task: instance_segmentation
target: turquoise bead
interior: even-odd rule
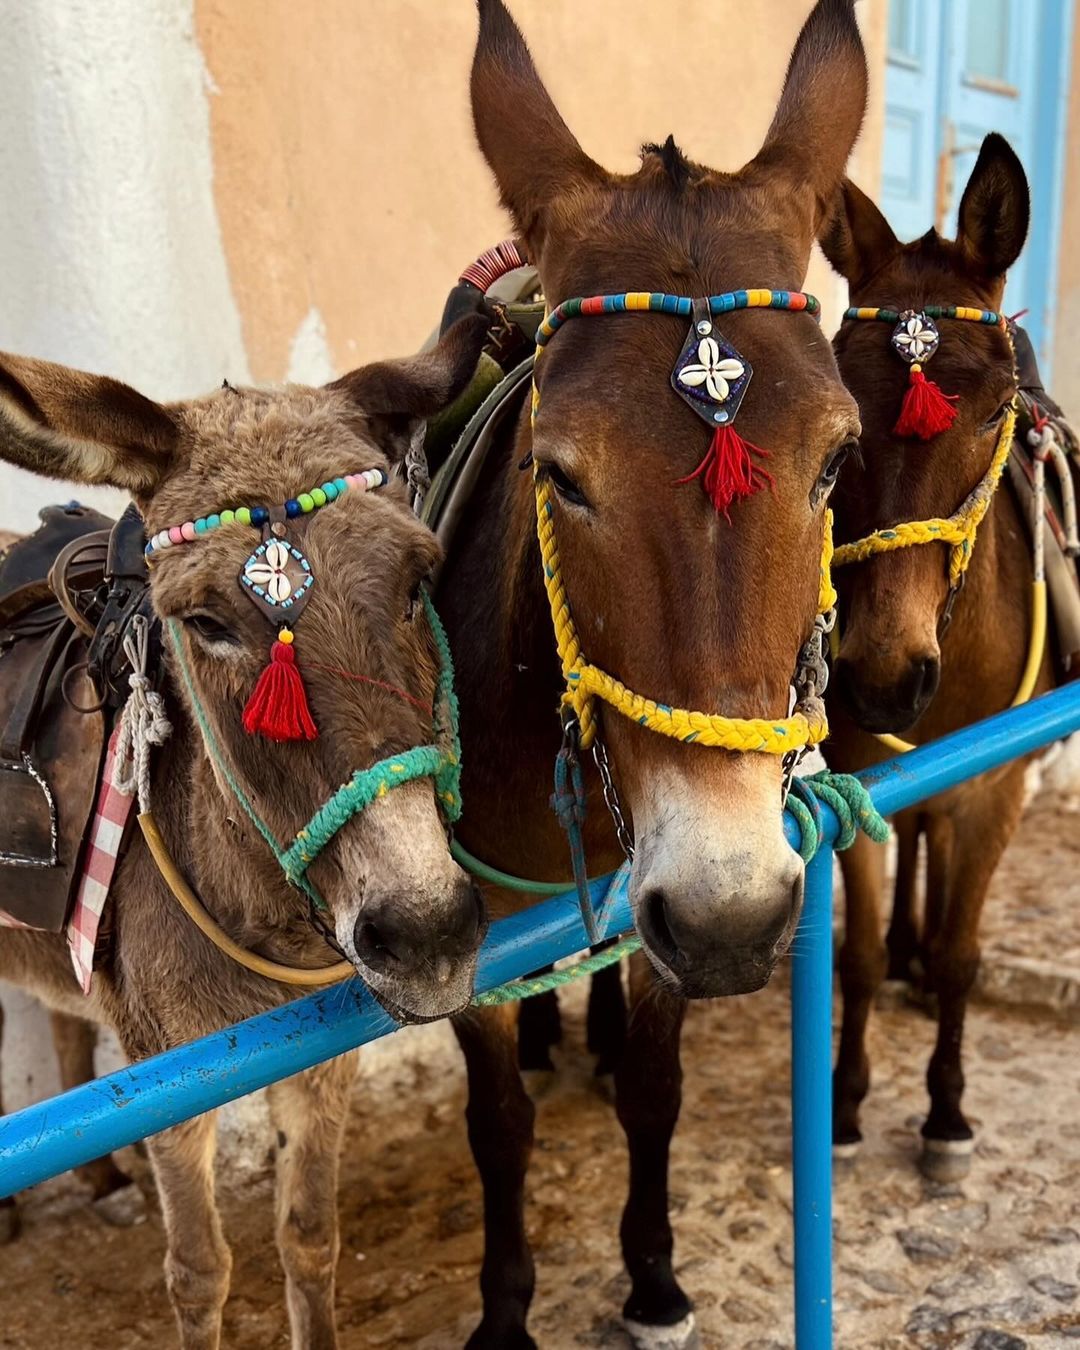
[[[334,484],[340,494],[348,491],[348,484],[343,477],[339,477],[334,480]]]
[[[207,522],[206,518],[198,518],[194,523],[196,532],[200,534],[205,532],[207,529]]]
[[[206,524],[207,529],[213,529],[218,527],[221,523],[220,514],[215,513],[207,517]]]
[[[327,501],[331,502],[335,500],[339,494],[338,489],[334,482],[328,481],[322,485],[321,490],[324,494]]]

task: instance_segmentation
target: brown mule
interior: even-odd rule
[[[392,480],[377,491],[350,491],[290,525],[317,579],[297,629],[299,660],[319,738],[279,745],[244,733],[240,712],[268,657],[268,625],[237,582],[259,532],[235,523],[151,559],[150,592],[157,617],[179,626],[178,649],[165,642],[165,698],[174,732],[153,767],[152,794],[156,818],[174,857],[217,922],[240,945],[279,962],[308,968],[333,964],[343,951],[379,998],[408,1021],[444,1016],[469,1003],[484,924],[478,893],[451,859],[430,779],[418,779],[390,793],[350,820],[312,864],[309,875],[326,908],[319,921],[238,804],[237,785],[279,840],[288,840],[354,770],[428,740],[437,664],[431,633],[417,594],[438,558],[437,542],[412,516],[402,482]],[[474,370],[485,325],[465,319],[427,356],[365,366],[324,389],[225,389],[202,399],[164,407],[114,381],[23,358],[0,355],[0,456],[12,463],[63,479],[116,485],[133,493],[151,535],[173,524],[237,506],[274,506],[344,474],[389,469],[402,458],[419,421],[450,403]],[[105,916],[91,995],[81,996],[62,935],[0,929],[0,973],[63,1012],[111,1025],[132,1059],[154,1054],[283,1002],[298,991],[240,967],[197,931],[170,893],[138,837],[121,861]],[[294,1347],[335,1346],[334,1275],[338,1251],[336,1173],[356,1056],[348,1055],[273,1086],[268,1094],[279,1138],[277,1228]],[[185,1350],[217,1348],[231,1262],[213,1198],[214,1119],[212,1112],[149,1139],[167,1232],[166,1278]],[[213,755],[194,720],[196,695],[218,746]],[[13,699],[0,667],[0,708]],[[192,688],[178,675],[181,652]]]
[[[756,369],[739,416],[742,435],[768,450],[774,489],[733,504],[729,524],[694,483],[678,483],[700,463],[710,435],[669,386],[687,320],[617,313],[570,323],[552,339],[537,377],[542,399],[534,432],[526,409],[499,432],[448,560],[440,594],[458,665],[468,807],[459,831],[466,848],[505,871],[553,881],[569,875],[566,841],[548,805],[551,767],[561,740],[557,708],[562,683],[537,545],[533,480],[518,467],[531,454],[551,491],[566,593],[588,657],[633,688],[682,706],[742,717],[786,716],[794,660],[814,624],[827,495],[858,423],[825,341],[809,316],[749,311],[723,315],[719,326]],[[818,229],[861,123],[866,89],[865,60],[850,0],[820,0],[799,39],[776,116],[760,153],[737,173],[722,173],[688,161],[672,142],[646,149],[636,174],[612,175],[585,155],[550,100],[517,28],[499,0],[482,0],[471,95],[478,138],[552,305],[571,297],[642,289],[700,297],[746,286],[799,290]],[[705,749],[654,735],[605,707],[602,726],[623,808],[636,840],[630,895],[647,954],[632,962],[628,1024],[616,1071],[617,1107],[630,1147],[630,1193],[622,1225],[623,1251],[633,1284],[624,1315],[641,1344],[687,1345],[695,1336],[690,1302],[674,1277],[667,1191],[668,1151],[680,1104],[679,1038],[685,999],[760,988],[791,937],[801,904],[802,866],[782,837],[779,756]],[[456,1024],[470,1074],[469,1135],[484,1186],[486,1243],[481,1282],[485,1310],[471,1347],[531,1346],[526,1321],[535,1275],[524,1228],[523,1190],[533,1131],[533,1107],[519,1079],[512,1010],[471,1013]],[[596,779],[590,778],[585,840],[590,872],[610,871],[622,858]],[[520,906],[522,897],[491,891],[489,901],[498,910]]]
[[[898,732],[921,744],[1008,707],[1021,681],[1032,620],[1031,557],[1023,517],[1013,493],[1002,484],[979,528],[967,577],[946,629],[941,622],[948,595],[947,549],[938,543],[887,553],[837,571],[842,634],[830,695],[832,733],[827,751],[830,765],[849,772],[895,753],[866,733]],[[845,1007],[834,1085],[834,1137],[844,1152],[859,1142],[858,1111],[870,1083],[864,1032],[871,1005],[885,973],[908,980],[917,957],[938,1005],[938,1035],[927,1077],[931,1108],[923,1128],[922,1170],[937,1180],[961,1177],[969,1168],[974,1135],[962,1111],[961,1045],[966,1003],[979,964],[978,923],[990,880],[1021,815],[1025,762],[1020,760],[944,794],[897,818],[900,848],[894,917],[887,951],[882,939],[880,909],[883,875],[876,847],[863,837],[842,858],[848,927],[838,963]],[[1000,327],[944,319],[930,371],[943,390],[959,397],[952,427],[924,442],[893,433],[907,372],[890,348],[889,327],[880,323],[844,322],[834,343],[841,372],[860,405],[862,458],[844,470],[836,497],[838,540],[855,539],[899,522],[949,516],[988,470],[1017,381],[1010,343]],[[960,305],[998,311],[1006,273],[1024,245],[1029,219],[1029,190],[1021,163],[1001,136],[987,136],[961,202],[955,243],[932,231],[903,246],[876,207],[850,182],[841,191],[836,217],[821,239],[826,255],[850,283],[851,303],[918,311],[927,305]],[[925,921],[920,941],[914,919],[918,839],[922,832],[928,845]],[[1053,658],[1045,652],[1035,691],[1043,692],[1055,683]]]

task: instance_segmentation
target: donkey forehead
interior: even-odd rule
[[[364,419],[353,410],[346,411],[340,396],[330,391],[290,387],[281,390],[227,389],[172,409],[183,428],[177,467],[154,495],[152,514],[170,517],[163,524],[238,506],[274,505],[350,470],[387,467],[385,456],[365,432]]]

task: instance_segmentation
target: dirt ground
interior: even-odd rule
[[[1080,818],[1040,799],[999,873],[988,913],[986,1000],[971,1012],[967,1041],[968,1109],[979,1136],[972,1174],[961,1186],[932,1186],[916,1172],[917,1130],[925,1107],[922,1078],[934,1031],[926,1015],[900,998],[887,999],[873,1021],[870,1043],[877,1083],[865,1110],[863,1152],[836,1177],[836,1343],[840,1350],[898,1350],[906,1346],[1009,1350],[1080,1345],[1080,1114],[1078,1110]],[[343,1172],[339,1318],[343,1350],[461,1347],[477,1317],[482,1208],[463,1126],[463,1073],[451,1036],[438,1027],[403,1033],[375,1052],[358,1084]],[[671,1163],[679,1277],[696,1301],[703,1343],[710,1350],[781,1350],[792,1345],[787,976],[781,974],[764,993],[690,1008],[685,1038],[686,1096]],[[540,1100],[528,1212],[539,1280],[530,1329],[544,1349],[627,1346],[617,1316],[626,1291],[616,1236],[627,1161],[613,1110],[595,1086],[584,1047],[582,990],[564,1000],[566,1036],[557,1076]],[[146,1163],[130,1149],[123,1158],[147,1198],[145,1217],[132,1227],[114,1227],[89,1205],[79,1183],[60,1177],[23,1197],[23,1236],[0,1252],[0,1346],[5,1350],[141,1350],[175,1343],[161,1276],[162,1234]],[[270,1133],[251,1171],[221,1179],[223,1210],[236,1261],[223,1343],[232,1350],[288,1346],[280,1275],[272,1245]]]

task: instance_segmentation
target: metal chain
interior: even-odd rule
[[[594,760],[601,780],[604,801],[613,821],[618,841],[628,861],[632,862],[634,857],[634,843],[632,834],[623,813],[618,793],[614,782],[610,763],[605,744],[601,736],[597,732],[592,747]]]

